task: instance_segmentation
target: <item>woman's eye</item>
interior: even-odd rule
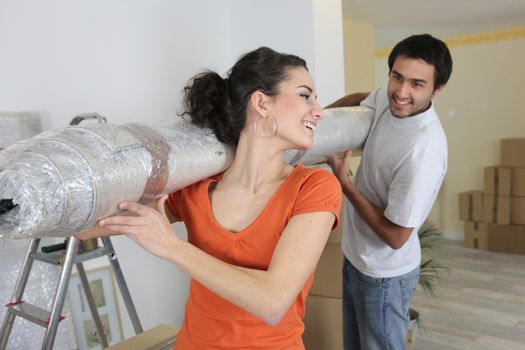
[[[311,95],[309,94],[301,94],[300,96],[306,100],[310,100],[309,99]]]

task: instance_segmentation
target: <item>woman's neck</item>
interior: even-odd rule
[[[283,151],[276,150],[272,152],[271,145],[269,142],[252,142],[252,144],[248,144],[245,139],[241,138],[236,150],[233,162],[225,173],[223,179],[227,179],[232,180],[253,193],[257,193],[267,185],[282,180],[288,176],[291,171],[292,167],[283,160]]]

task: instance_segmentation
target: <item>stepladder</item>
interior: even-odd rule
[[[142,333],[143,330],[126,283],[110,238],[106,237],[101,238],[103,247],[92,243],[93,248],[87,249],[82,249],[83,243],[73,236],[66,240],[66,248],[49,253],[39,252],[40,239],[31,239],[16,283],[13,295],[7,306],[7,311],[0,332],[0,350],[8,349],[9,337],[16,318],[20,317],[45,328],[45,332],[42,342],[42,349],[52,350],[59,324],[65,318],[61,315],[67,295],[67,291],[72,271],[75,265],[96,330],[96,334],[103,349],[109,346],[104,327],[100,318],[83,264],[85,261],[104,256],[108,258],[125,305],[136,334]],[[24,291],[35,260],[61,266],[60,276],[50,312],[34,305],[24,302]]]
[[[67,297],[67,292],[73,268],[76,268],[96,330],[95,332],[102,348],[107,348],[109,344],[103,325],[94,300],[83,262],[104,256],[108,258],[116,281],[136,335],[142,333],[143,329],[132,301],[131,296],[110,238],[106,237],[101,238],[103,247],[99,247],[97,238],[84,242],[72,236],[65,240],[63,248],[53,250],[52,252],[38,251],[41,242],[40,238],[31,239],[10,301],[6,305],[7,309],[0,333],[0,350],[7,350],[11,331],[18,316],[45,328],[45,332],[41,349],[52,350],[59,325],[64,318],[61,314]],[[24,292],[35,261],[61,266],[59,279],[52,305],[51,310],[45,310],[37,306],[24,301]],[[70,125],[77,125],[86,120],[96,120],[100,123],[107,123],[107,118],[97,113],[78,114],[71,120]]]

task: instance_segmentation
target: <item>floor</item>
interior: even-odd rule
[[[415,350],[450,350],[488,349],[492,350],[503,349],[507,350],[518,349],[525,350],[525,255],[505,254],[472,249],[463,247],[462,241],[445,241],[441,248],[429,254],[448,266],[453,270],[443,276],[441,285],[437,289],[437,297],[428,297],[418,288],[411,307],[420,312],[425,330],[419,330],[415,342]]]

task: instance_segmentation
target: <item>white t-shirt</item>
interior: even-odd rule
[[[347,259],[361,272],[372,277],[381,278],[398,276],[410,272],[420,264],[421,252],[417,231],[428,215],[436,198],[447,168],[447,140],[433,105],[426,111],[417,115],[405,118],[394,117],[390,112],[386,89],[381,88],[374,91],[360,104],[375,109],[374,121],[364,147],[360,166],[354,179],[354,184],[374,206],[385,208],[385,216],[394,223],[404,227],[415,228],[406,242],[399,250],[392,249],[366,224],[348,200],[345,206],[342,249]]]

